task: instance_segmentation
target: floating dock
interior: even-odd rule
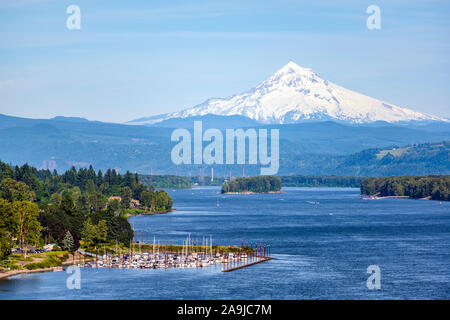
[[[229,272],[240,269],[247,267],[263,262],[268,261],[274,259],[270,257],[261,257],[261,260],[259,260],[252,262],[240,265],[233,267],[231,267],[227,269],[223,269],[222,272]]]

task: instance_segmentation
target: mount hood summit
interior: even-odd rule
[[[156,123],[173,118],[185,118],[197,116],[203,116],[211,114],[221,116],[243,116],[267,124],[281,124],[328,120],[356,124],[370,123],[377,121],[384,121],[390,123],[416,121],[450,121],[447,119],[418,112],[382,101],[347,89],[326,80],[314,71],[310,69],[301,67],[293,62],[289,62],[269,78],[257,86],[240,94],[225,98],[213,98],[193,107],[181,111],[133,120],[127,123],[139,125]]]

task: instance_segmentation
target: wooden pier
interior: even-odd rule
[[[229,272],[240,269],[247,267],[263,262],[268,261],[274,259],[270,257],[261,257],[261,260],[259,260],[244,264],[236,266],[237,267],[233,267],[226,269],[222,270],[222,272]]]

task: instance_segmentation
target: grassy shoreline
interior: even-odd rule
[[[57,268],[62,268],[60,267],[50,267],[48,268],[44,268],[31,270],[23,269],[11,270],[3,272],[0,272],[0,280],[6,279],[12,276],[21,274],[40,273],[47,272],[62,271]]]
[[[49,252],[41,254],[29,254],[26,259],[17,257],[17,255],[11,255],[10,260],[14,269],[8,270],[0,270],[0,280],[19,274],[38,273],[45,272],[62,271],[62,267],[65,266],[74,265],[88,260],[92,260],[92,258],[86,258],[83,256],[75,253],[75,256],[65,251],[61,251],[57,252]]]

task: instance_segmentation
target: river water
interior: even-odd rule
[[[19,275],[0,281],[0,299],[450,299],[450,203],[399,199],[361,200],[357,189],[313,188],[283,188],[283,194],[222,195],[219,188],[206,187],[182,190],[167,190],[174,200],[175,211],[168,214],[134,217],[129,220],[140,236],[140,231],[148,232],[163,244],[170,243],[181,244],[188,234],[201,243],[203,237],[212,237],[213,244],[236,245],[249,242],[270,243],[273,260],[224,274],[219,267],[200,269],[135,270],[113,269],[81,269],[81,289],[68,290],[66,283],[69,274],[61,272]],[[368,290],[366,283],[368,276],[367,267],[374,264],[380,268],[381,286],[379,290]]]

